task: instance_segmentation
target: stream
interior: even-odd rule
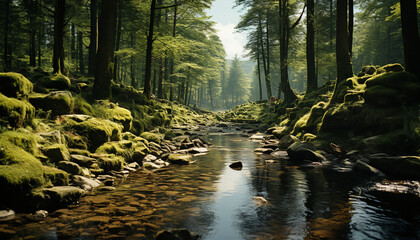
[[[0,222],[0,229],[9,228],[9,235],[2,235],[0,230],[0,238],[27,239],[151,239],[159,230],[175,228],[185,228],[200,235],[204,240],[217,239],[225,240],[244,239],[420,239],[420,196],[405,194],[393,194],[367,190],[373,183],[361,177],[356,177],[350,173],[340,173],[329,168],[317,167],[302,167],[283,160],[266,161],[271,159],[269,155],[256,155],[253,151],[259,144],[237,134],[221,134],[214,131],[205,136],[212,144],[207,155],[197,156],[197,163],[189,166],[178,166],[172,165],[155,173],[140,171],[132,174],[111,192],[93,192],[82,198],[80,202],[50,213],[48,217],[41,219],[31,219],[26,215],[19,213],[14,221]],[[235,161],[242,161],[244,167],[239,171],[229,168],[229,164]],[[264,205],[257,205],[253,199],[256,195],[262,197],[269,202]]]

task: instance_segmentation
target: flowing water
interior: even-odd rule
[[[340,173],[323,167],[307,168],[293,165],[285,160],[265,161],[270,158],[254,154],[253,150],[258,144],[238,135],[207,135],[208,139],[214,144],[207,155],[197,157],[198,163],[188,166],[172,166],[155,173],[139,172],[132,174],[112,192],[91,193],[78,203],[51,213],[48,217],[41,220],[31,220],[25,215],[20,215],[13,221],[0,224],[0,238],[57,239],[151,239],[158,230],[173,228],[185,228],[197,233],[204,239],[232,240],[237,239],[420,239],[420,197],[415,195],[385,193],[378,191],[365,191],[372,183],[348,173]],[[229,168],[229,163],[242,160],[243,166],[241,172]],[[256,204],[252,198],[256,196],[264,197],[269,204]]]

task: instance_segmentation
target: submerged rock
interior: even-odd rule
[[[263,197],[259,196],[255,196],[254,198],[253,196],[253,200],[255,204],[259,207],[261,207],[270,203]]]
[[[288,156],[293,160],[298,160],[302,161],[305,160],[309,160],[315,162],[322,162],[326,161],[326,158],[322,155],[314,151],[313,152],[314,146],[314,145],[310,143],[293,143],[287,150]]]
[[[164,230],[157,233],[155,237],[155,240],[194,240],[199,239],[199,235],[198,235],[189,231],[185,229],[173,229],[171,230]]]
[[[243,166],[242,162],[241,161],[237,161],[232,163],[228,166],[231,168],[235,170],[241,170]]]
[[[255,151],[253,152],[259,153],[266,154],[270,154],[275,151],[271,148],[257,148],[253,150]]]

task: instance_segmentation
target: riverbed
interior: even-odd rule
[[[18,214],[15,220],[0,223],[0,238],[57,239],[150,239],[160,230],[175,228],[185,228],[200,235],[202,239],[390,239],[420,239],[420,197],[416,195],[388,193],[368,190],[375,184],[374,180],[356,176],[352,173],[338,172],[326,167],[305,167],[296,165],[285,159],[275,159],[267,155],[257,155],[253,151],[259,144],[242,136],[238,130],[225,133],[211,131],[204,137],[213,144],[208,154],[196,157],[197,163],[187,166],[178,166],[172,165],[157,172],[139,171],[132,174],[118,185],[113,192],[91,192],[78,203],[51,213],[46,218],[35,219],[23,214]],[[241,170],[229,169],[229,163],[240,161],[244,164]],[[262,197],[269,202],[265,204],[256,204],[252,197]]]

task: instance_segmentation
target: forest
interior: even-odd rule
[[[234,31],[247,36],[244,54],[228,60],[223,40],[209,11],[218,0],[0,0],[0,200],[0,238],[9,239],[91,239],[280,239],[293,237],[300,239],[414,239],[420,235],[420,71],[419,0],[232,0],[234,8],[241,15]]]

